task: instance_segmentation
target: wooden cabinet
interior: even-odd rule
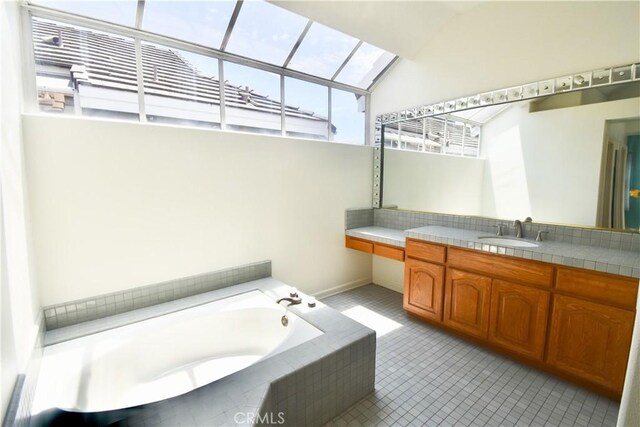
[[[489,329],[489,341],[513,353],[539,360],[543,359],[547,326],[550,292],[500,280],[493,280],[491,295],[491,311]]]
[[[404,287],[404,296],[403,305],[405,310],[431,320],[442,321],[442,300],[445,268],[443,266],[407,257],[405,264]]]
[[[564,294],[568,294],[574,296],[627,309],[634,310],[636,306],[636,302],[638,294],[638,279],[627,277],[615,276],[610,274],[565,267],[558,267],[556,275],[556,289]]]
[[[490,277],[448,268],[445,289],[445,304],[444,323],[452,328],[479,338],[486,338],[488,333],[491,281]]]
[[[447,252],[447,265],[452,267],[461,268],[467,271],[490,275],[490,276],[507,280],[513,280],[519,282],[545,288],[550,288],[553,280],[553,266],[545,263],[522,259],[479,252],[475,250],[462,249],[458,248],[449,248]]]
[[[489,254],[467,249],[407,239],[406,253],[404,306],[407,311],[430,320],[442,321],[442,326],[460,333],[521,360],[616,398],[621,396],[635,315],[635,305],[638,294],[638,280],[605,273],[494,254]]]
[[[405,253],[404,248],[367,240],[353,237],[351,236],[345,236],[345,246],[348,248],[358,250],[367,253],[372,253],[376,255],[400,261],[404,261],[404,257]]]
[[[406,311],[459,333],[520,360],[616,398],[621,397],[635,315],[635,306],[638,295],[638,279],[501,255],[408,238],[404,248],[347,236],[345,244],[350,248],[405,262],[403,305]]]
[[[634,318],[633,312],[562,295],[555,295],[549,338],[549,346],[547,362],[553,366],[616,392],[621,392],[624,379],[629,351]]]
[[[441,264],[445,262],[446,256],[446,247],[441,245],[423,242],[411,239],[406,239],[406,248],[407,256],[425,261],[433,262]]]
[[[375,255],[384,257],[392,259],[399,261],[404,261],[404,250],[401,248],[383,244],[374,241],[373,254]]]
[[[345,236],[345,247],[368,253],[373,253],[373,242],[348,236]]]

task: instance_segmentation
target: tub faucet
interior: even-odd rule
[[[301,304],[302,300],[300,297],[284,297],[277,300],[276,303],[279,304],[283,301],[287,301],[289,302],[288,306]]]

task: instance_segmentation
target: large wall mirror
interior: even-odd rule
[[[442,114],[413,118],[408,117],[382,125],[382,205],[412,210],[488,217],[508,221],[530,217],[536,222],[623,230],[638,232],[640,225],[640,80],[625,83],[572,91],[518,101],[448,112],[446,103],[435,107],[444,110]]]

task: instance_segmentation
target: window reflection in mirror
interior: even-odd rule
[[[635,82],[470,110],[433,117],[443,123],[448,119],[478,123],[480,127],[478,158],[447,156],[445,131],[424,125],[428,122],[422,119],[385,126],[384,139],[385,152],[384,159],[383,205],[395,205],[403,209],[498,218],[507,221],[530,216],[537,222],[637,230],[640,220],[635,197],[638,150],[636,141],[640,136],[640,83]],[[618,150],[608,149],[612,130],[615,130]],[[460,150],[448,154],[461,154]]]

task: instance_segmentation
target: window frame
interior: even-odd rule
[[[141,123],[147,122],[144,101],[144,87],[142,75],[141,43],[146,42],[161,45],[213,58],[219,60],[219,82],[225,82],[223,60],[280,75],[282,118],[281,136],[286,137],[285,93],[286,89],[284,84],[285,76],[321,85],[328,89],[328,125],[326,142],[331,142],[331,89],[336,89],[360,95],[365,97],[364,145],[373,145],[371,134],[371,125],[370,100],[371,90],[398,58],[397,56],[389,63],[368,88],[364,89],[290,69],[285,66],[277,66],[217,49],[146,31],[140,28],[144,11],[144,2],[139,1],[135,23],[137,28],[131,27],[28,3],[22,4],[22,45],[24,54],[23,65],[25,80],[23,91],[25,102],[25,112],[38,114],[37,97],[36,72],[34,56],[32,25],[32,18],[47,19],[65,24],[79,26],[116,35],[132,38],[136,45],[136,71],[138,75],[138,99],[139,119]],[[221,129],[227,131],[224,94],[222,94],[220,101]],[[232,31],[235,20],[231,19],[227,31],[228,35]],[[353,52],[338,69],[339,72],[352,56]],[[296,43],[289,57],[294,55],[299,43]],[[241,4],[240,0],[235,10],[239,12]],[[304,30],[299,39],[304,39]]]

